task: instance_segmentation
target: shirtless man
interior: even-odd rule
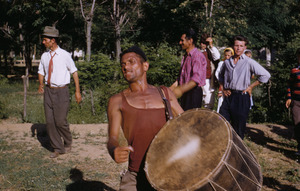
[[[153,86],[147,83],[146,72],[148,71],[149,67],[146,56],[142,50],[138,46],[133,46],[122,53],[120,57],[121,67],[124,78],[129,83],[129,87],[123,91],[111,97],[108,105],[109,137],[107,145],[109,153],[116,163],[121,163],[129,161],[128,170],[121,178],[120,190],[128,190],[132,191],[137,190],[154,190],[147,180],[143,169],[146,152],[152,140],[166,122],[165,108],[161,96],[156,87]],[[170,102],[173,115],[176,116],[183,112],[175,96],[172,91],[165,87],[163,87],[164,93]],[[121,126],[129,146],[119,146],[119,136],[120,128]]]

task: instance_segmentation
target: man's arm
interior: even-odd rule
[[[231,95],[231,90],[227,89],[224,89],[224,86],[222,82],[219,82],[221,91],[223,92],[224,96],[226,96],[227,97]]]
[[[76,87],[75,94],[76,102],[79,104],[80,103],[82,99],[80,91],[79,80],[78,74],[77,71],[73,73],[73,77],[75,84],[75,89]]]
[[[172,111],[172,112],[174,116],[175,117],[184,112],[184,111],[179,104],[177,99],[173,92],[169,89],[168,90],[169,98]]]
[[[287,83],[287,98],[285,106],[286,104],[286,108],[289,108],[291,104],[292,100],[291,97],[292,99],[291,94],[291,89],[293,82],[294,76],[293,78],[292,72],[291,70],[290,75],[290,76]]]
[[[119,144],[119,136],[122,119],[122,115],[120,110],[122,99],[120,94],[118,94],[110,98],[108,105],[107,114],[109,122],[108,131],[108,136],[107,148],[110,155],[117,163],[127,162],[128,160],[128,156],[130,151],[133,152],[133,148],[130,146],[124,147],[120,147]]]
[[[215,61],[219,60],[221,56],[220,53],[217,48],[213,46],[213,42],[212,37],[209,37],[205,40],[209,42],[209,44],[208,48],[210,51],[211,52],[213,61]]]
[[[39,84],[38,92],[40,93],[44,93],[44,81],[43,83],[44,79],[44,76],[40,74],[38,74]]]
[[[189,91],[198,85],[197,84],[197,83],[192,80],[191,79],[188,83],[180,85],[173,89],[173,92],[176,97],[176,98],[180,98],[184,93]]]
[[[169,88],[173,91],[178,85],[178,80],[176,80]]]
[[[242,92],[244,93],[246,92],[251,96],[253,88],[260,84],[261,83],[257,80],[254,82],[249,86],[248,87],[247,89]]]

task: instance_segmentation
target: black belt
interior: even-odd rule
[[[231,90],[230,89],[231,93],[242,94],[247,94],[247,92],[243,93],[243,91],[239,90]]]

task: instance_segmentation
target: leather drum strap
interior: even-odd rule
[[[162,90],[161,91],[161,87],[156,87],[158,90],[161,96],[165,106],[165,112],[167,121],[171,119],[173,119],[173,115],[170,104],[169,100],[166,98]]]

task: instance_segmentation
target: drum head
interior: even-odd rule
[[[192,109],[194,110],[189,110],[172,120],[168,121],[153,140],[150,146],[146,157],[145,166],[146,175],[149,181],[156,190],[193,190],[199,187],[206,182],[214,172],[218,170],[228,148],[232,134],[231,133],[230,126],[223,117],[214,111],[203,109]]]

